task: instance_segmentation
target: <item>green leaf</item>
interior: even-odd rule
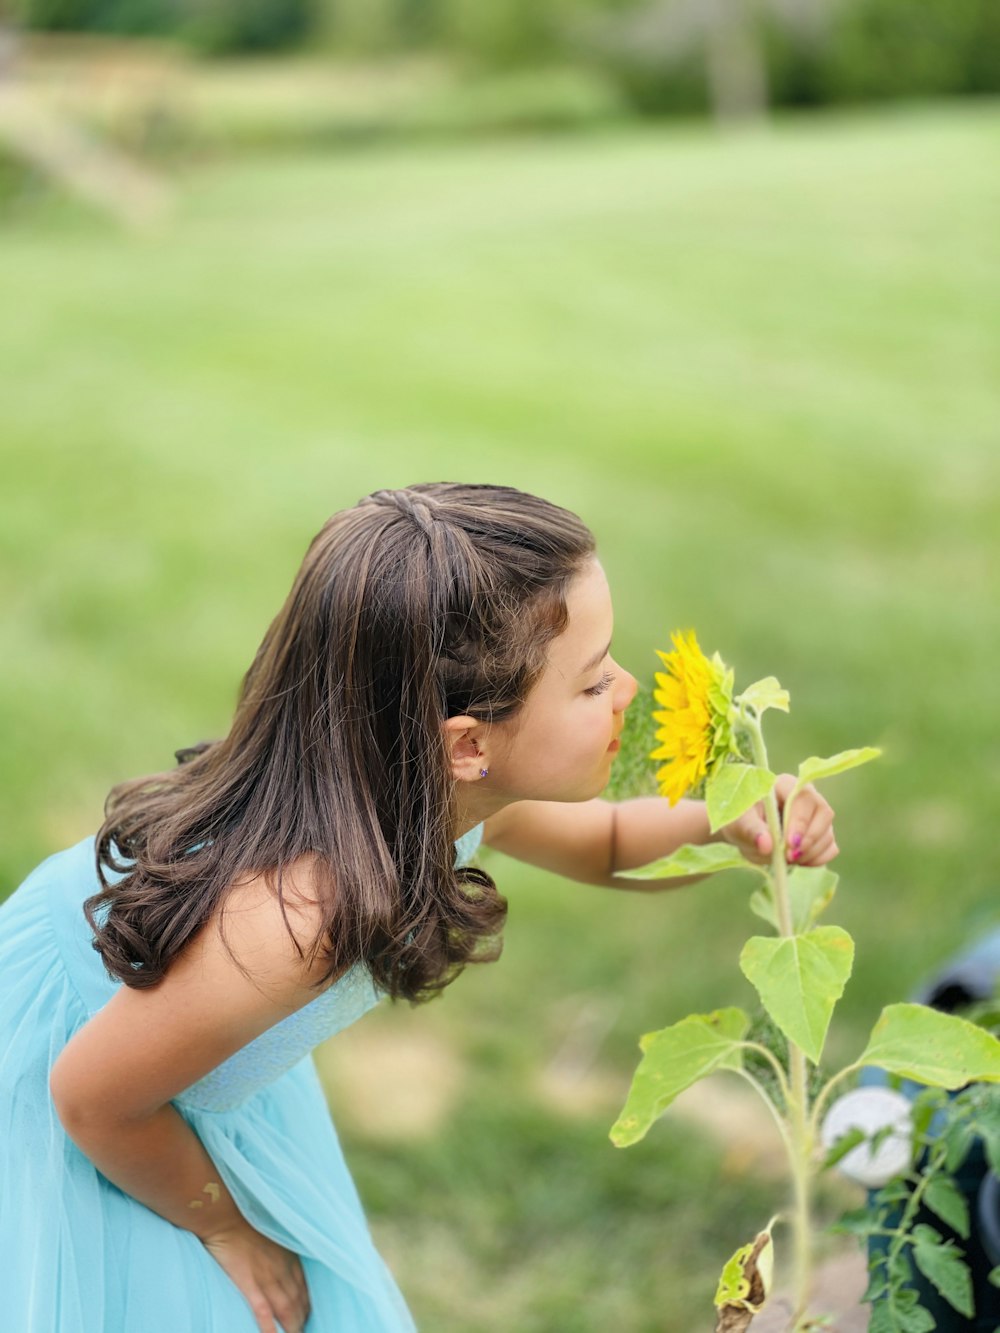
[[[764,768],[740,762],[723,763],[707,780],[705,788],[705,797],[710,828],[713,833],[737,819],[771,791],[777,776]]]
[[[873,746],[843,751],[831,757],[822,758],[814,756],[806,759],[800,764],[793,794],[809,783],[819,781],[833,776],[876,759],[881,755],[882,750]]]
[[[988,1275],[988,1280],[990,1284],[996,1287],[1000,1287],[1000,1266],[991,1269]]]
[[[768,878],[763,884],[752,893],[749,902],[750,909],[758,916],[777,931],[780,929],[778,921],[773,885]]]
[[[873,1306],[867,1333],[931,1333],[938,1326],[933,1316],[918,1303],[917,1292],[891,1284],[882,1297]]]
[[[789,938],[754,937],[747,941],[740,958],[741,969],[756,989],[768,1013],[788,1039],[798,1045],[813,1063],[819,1062],[833,1010],[851,973],[854,949],[851,937],[839,927],[817,927],[806,934]]]
[[[758,715],[771,708],[779,709],[785,713],[789,712],[790,698],[788,691],[784,690],[776,678],[771,675],[752,684],[744,690],[735,702],[744,704],[753,708]]]
[[[736,848],[726,843],[710,843],[704,845],[690,844],[684,845],[671,855],[635,869],[616,872],[615,878],[628,879],[655,879],[714,874],[725,870],[750,868],[764,874],[762,868],[746,860]]]
[[[935,1176],[927,1184],[924,1195],[924,1204],[955,1232],[963,1238],[968,1238],[970,1233],[970,1225],[968,1205],[965,1198],[951,1178],[944,1176]]]
[[[828,1230],[834,1234],[841,1234],[854,1236],[860,1239],[865,1239],[882,1225],[883,1219],[882,1211],[870,1207],[861,1207],[844,1212],[836,1221],[829,1225]]]
[[[742,1065],[741,1043],[749,1026],[748,1016],[737,1008],[727,1008],[705,1015],[692,1015],[669,1027],[643,1036],[640,1042],[643,1057],[637,1069],[624,1107],[610,1134],[613,1143],[620,1147],[629,1146],[643,1137],[653,1123],[683,1090],[717,1069],[739,1069]]]
[[[955,1090],[972,1081],[1000,1082],[1000,1042],[984,1030],[960,1018],[917,1004],[894,1004],[884,1009],[859,1060],[860,1064],[870,1064],[928,1085]]]
[[[866,1141],[866,1134],[864,1130],[858,1127],[853,1127],[840,1136],[829,1150],[822,1163],[822,1170],[831,1168],[844,1158],[847,1154],[860,1144]]]
[[[941,1243],[940,1236],[930,1228],[919,1226],[914,1228],[913,1258],[917,1267],[949,1304],[960,1313],[971,1319],[974,1314],[973,1292],[970,1273],[961,1251],[953,1245]]]
[[[808,867],[802,866],[791,869],[788,879],[788,888],[792,919],[794,929],[800,933],[809,930],[833,899],[839,880],[838,874],[824,867]]]
[[[836,891],[839,878],[834,872],[824,867],[803,867],[791,868],[787,881],[789,901],[793,928],[796,933],[804,933],[809,930],[830,903]],[[778,931],[779,927],[773,887],[769,880],[751,895],[749,904],[752,911]]]

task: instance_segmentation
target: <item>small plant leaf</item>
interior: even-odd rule
[[[777,778],[768,769],[745,763],[731,762],[722,764],[705,783],[705,798],[710,827],[713,833],[736,820],[771,791]]]
[[[768,879],[751,894],[749,905],[752,912],[778,931],[779,929],[773,884]]]
[[[796,933],[804,933],[811,928],[832,900],[840,878],[833,872],[825,867],[791,867],[788,878],[788,892],[793,928]],[[750,909],[778,932],[779,926],[772,882],[768,880],[751,894]]]
[[[796,780],[795,791],[799,790],[807,784],[829,778],[878,758],[882,752],[878,747],[865,747],[844,751],[832,756],[823,758],[814,756],[807,758],[800,764]]]
[[[908,1289],[890,1285],[886,1290],[883,1297],[873,1304],[868,1333],[932,1333],[937,1327],[935,1319],[924,1307],[918,1304],[916,1293]]]
[[[790,697],[788,691],[783,689],[775,677],[769,676],[749,685],[734,702],[749,705],[759,715],[768,709],[775,708],[787,713],[790,707]]]
[[[913,1259],[920,1272],[929,1280],[939,1293],[955,1310],[971,1319],[974,1314],[972,1282],[968,1267],[963,1258],[963,1252],[953,1245],[941,1243],[940,1235],[930,1227],[916,1226],[913,1232]]]
[[[918,1082],[948,1089],[956,1089],[972,1081],[1000,1082],[1000,1042],[984,1030],[958,1017],[916,1004],[895,1004],[884,1008],[858,1063],[874,1065]]]
[[[717,1069],[739,1069],[742,1065],[741,1042],[749,1026],[748,1016],[737,1008],[727,1008],[705,1015],[692,1015],[669,1027],[644,1035],[639,1043],[644,1055],[636,1071],[623,1111],[609,1133],[612,1141],[618,1147],[629,1146],[643,1137],[654,1122],[682,1091]]]
[[[882,1225],[885,1216],[882,1211],[869,1206],[853,1209],[845,1212],[828,1227],[831,1233],[855,1236],[860,1239],[865,1239]]]
[[[938,1175],[933,1177],[927,1184],[924,1195],[924,1202],[929,1209],[963,1239],[968,1239],[970,1232],[970,1223],[968,1205],[965,1198],[950,1177]]]
[[[764,874],[762,868],[746,860],[736,848],[726,843],[711,843],[703,845],[686,844],[669,856],[635,869],[617,872],[615,878],[626,879],[652,879],[708,875],[731,869],[752,869]]]
[[[822,1169],[830,1169],[839,1162],[856,1147],[866,1141],[866,1135],[864,1130],[858,1127],[850,1129],[835,1142],[823,1160]]]
[[[714,1302],[719,1312],[716,1327],[716,1333],[742,1333],[765,1303],[772,1287],[774,1256],[771,1229],[773,1221],[765,1231],[760,1232],[753,1242],[740,1247],[723,1267]]]
[[[788,880],[788,887],[793,926],[796,932],[802,933],[810,929],[832,900],[835,894],[839,880],[838,874],[824,867],[809,867],[801,866],[791,869]]]
[[[992,1268],[988,1275],[988,1280],[990,1284],[996,1287],[1000,1287],[1000,1266]]]
[[[740,958],[741,969],[757,991],[766,1010],[787,1038],[799,1046],[813,1063],[819,1062],[833,1010],[843,991],[853,966],[853,940],[839,927],[817,927],[806,934],[787,938],[754,937],[747,941]]]

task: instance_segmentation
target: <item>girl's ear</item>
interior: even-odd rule
[[[452,775],[457,781],[478,781],[490,766],[486,752],[486,729],[482,723],[471,717],[463,715],[447,719],[442,726],[450,760]]]

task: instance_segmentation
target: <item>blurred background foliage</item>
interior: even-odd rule
[[[996,88],[996,7],[968,0],[754,7],[753,41],[710,77],[704,8],[561,3],[275,5],[56,5],[24,9],[26,32],[0,52],[0,344],[0,736],[0,896],[46,854],[93,832],[112,783],[169,765],[176,747],[225,731],[236,686],[312,535],[329,513],[377,487],[445,477],[515,483],[574,508],[594,527],[617,601],[616,654],[647,682],[671,628],[690,625],[748,681],[773,672],[792,693],[793,711],[770,728],[773,762],[875,742],[887,758],[833,783],[845,883],[833,914],[858,940],[858,961],[831,1044],[832,1062],[856,1052],[880,1005],[907,996],[940,958],[996,918],[998,574],[1000,570],[1000,181],[996,98],[932,98]],[[586,890],[485,855],[512,905],[504,956],[422,1010],[381,1009],[319,1052],[322,1073],[376,1232],[424,1328],[552,1333],[684,1333],[707,1326],[718,1263],[781,1204],[768,1164],[773,1142],[731,1090],[667,1119],[639,1147],[618,1153],[606,1139],[635,1065],[637,1035],[695,1010],[751,1001],[734,961],[754,923],[739,876],[664,896]],[[39,126],[77,125],[166,184],[168,201],[138,227],[65,191],[77,139],[47,140]],[[760,123],[745,134],[649,114],[709,108]],[[9,114],[17,90],[51,114],[26,137]],[[142,184],[93,158],[107,200]]]
[[[706,0],[21,0],[20,18],[26,30],[173,37],[195,52],[217,56],[309,49],[342,58],[430,55],[453,62],[467,75],[570,67],[610,106],[643,114],[691,113],[720,103],[720,83],[753,81],[775,106],[817,106],[873,99],[990,93],[1000,90],[1000,10],[993,0]],[[567,114],[554,88],[555,105]]]

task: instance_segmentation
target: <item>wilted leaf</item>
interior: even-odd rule
[[[705,787],[705,797],[710,826],[713,833],[737,819],[771,791],[777,776],[765,768],[738,762],[722,764],[708,780]]]
[[[759,1233],[753,1242],[739,1248],[726,1264],[721,1275],[715,1299],[718,1310],[716,1333],[743,1333],[755,1315],[760,1312],[769,1294],[772,1285],[774,1257],[771,1231],[773,1221],[764,1232]]]
[[[853,942],[848,934],[837,926],[817,927],[805,935],[786,938],[754,937],[747,941],[740,958],[741,969],[756,989],[768,1013],[788,1039],[798,1045],[813,1063],[819,1062],[832,1013],[851,973],[853,962]]]
[[[686,844],[669,856],[635,869],[616,872],[616,879],[651,879],[681,877],[696,875],[708,875],[731,869],[753,869],[764,874],[760,867],[746,860],[736,848],[726,843],[712,843],[704,845]]]
[[[653,1123],[680,1093],[703,1077],[717,1069],[739,1069],[743,1063],[740,1044],[749,1026],[747,1015],[737,1008],[728,1008],[705,1015],[692,1015],[669,1027],[646,1035],[640,1041],[643,1057],[637,1069],[624,1107],[610,1134],[613,1143],[620,1147],[628,1146],[642,1138]]]
[[[884,1008],[858,1063],[874,1065],[918,1082],[954,1090],[972,1081],[1000,1082],[1000,1042],[984,1030],[956,1016],[915,1004],[895,1004]]]

